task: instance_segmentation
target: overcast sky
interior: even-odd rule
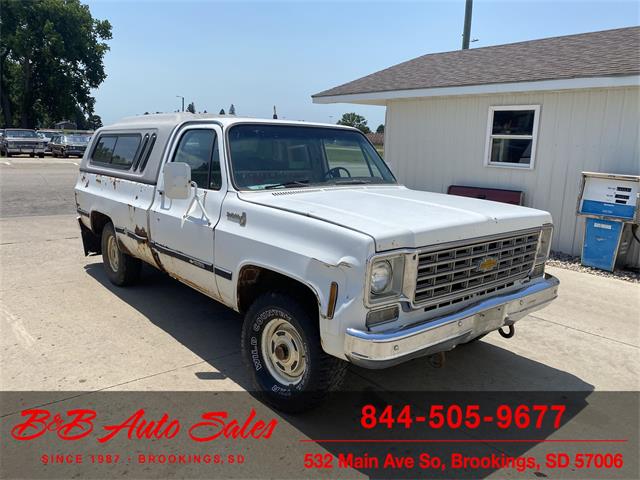
[[[109,20],[113,27],[113,37],[105,61],[108,78],[95,93],[97,99],[96,110],[106,124],[126,116],[158,111],[169,112],[180,108],[180,99],[175,95],[184,95],[186,103],[193,101],[198,111],[216,112],[234,103],[238,115],[270,117],[275,104],[281,118],[335,123],[344,112],[355,111],[364,115],[373,129],[384,120],[384,107],[362,106],[344,104],[314,105],[310,95],[423,54],[460,49],[465,0],[405,2],[327,1],[323,2],[157,1],[119,1],[97,0],[88,2],[94,17]],[[506,1],[475,0],[473,13],[472,48],[546,37],[636,25],[640,23],[639,3],[634,1]]]

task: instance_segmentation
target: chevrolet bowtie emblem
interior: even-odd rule
[[[496,267],[498,262],[496,258],[491,257],[487,257],[483,259],[482,260],[478,266],[478,271],[483,272],[488,272],[492,270]]]

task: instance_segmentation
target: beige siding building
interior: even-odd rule
[[[450,185],[498,188],[524,191],[524,205],[552,212],[555,226],[553,250],[580,255],[585,221],[575,214],[582,171],[640,175],[640,28],[636,27],[424,56],[315,95],[313,101],[319,103],[341,102],[386,105],[385,158],[401,182],[411,188],[445,193]],[[636,243],[629,258],[631,265],[640,266],[640,249]]]

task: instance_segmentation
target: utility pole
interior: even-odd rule
[[[181,104],[181,111],[183,112],[185,111],[184,100],[185,97],[180,95],[176,95],[177,98],[181,98],[182,103]]]
[[[465,11],[464,26],[462,44],[462,49],[469,49],[471,27],[472,15],[473,0],[466,0]]]

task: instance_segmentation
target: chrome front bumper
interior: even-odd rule
[[[478,336],[506,325],[510,325],[528,314],[545,306],[557,297],[559,280],[547,273],[543,279],[511,293],[486,299],[463,310],[420,324],[391,331],[375,333],[351,328],[347,329],[345,340],[345,353],[352,363],[368,368],[386,368],[419,356],[428,355],[449,350]]]
[[[45,151],[44,147],[33,148],[31,147],[8,147],[7,146],[6,151],[11,154],[40,154],[45,152]]]

